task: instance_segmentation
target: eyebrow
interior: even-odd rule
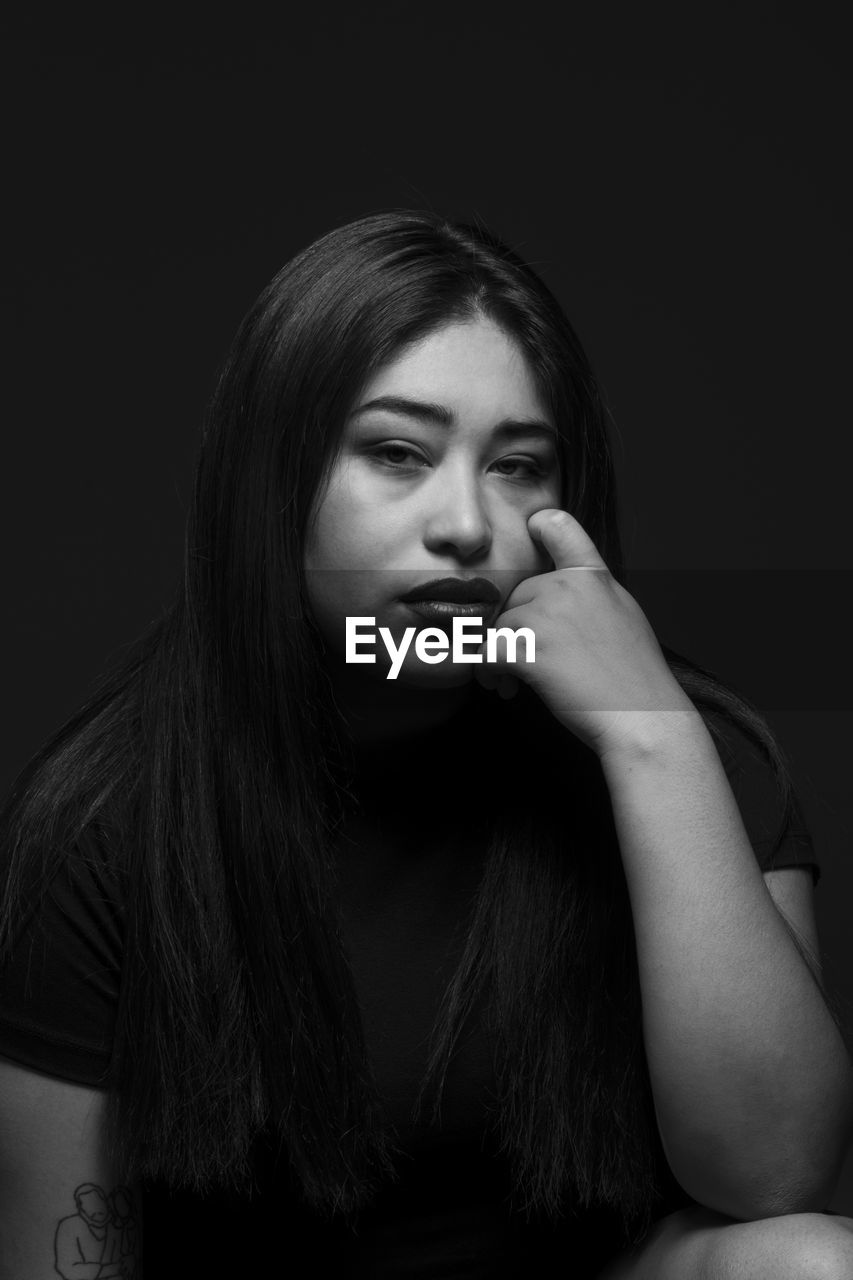
[[[447,407],[438,403],[422,401],[394,395],[388,395],[373,399],[359,406],[350,417],[354,418],[367,412],[382,410],[447,428],[456,425],[456,415]],[[498,423],[493,431],[496,437],[534,436],[547,438],[552,441],[556,439],[556,432],[546,421],[538,419],[513,419],[507,418]]]

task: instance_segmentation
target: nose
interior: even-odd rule
[[[483,494],[476,476],[462,466],[435,475],[435,485],[429,497],[429,506],[425,522],[424,544],[427,549],[437,554],[450,554],[464,560],[478,559],[489,551],[492,539],[491,525]]]

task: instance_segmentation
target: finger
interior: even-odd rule
[[[484,688],[497,691],[501,697],[510,698],[517,692],[519,682],[527,679],[526,667],[536,659],[530,656],[531,650],[527,642],[528,638],[523,636],[515,643],[505,636],[498,636],[494,638],[494,656],[490,661],[488,653],[490,643],[484,642],[478,647],[482,663],[475,668],[475,678]],[[530,630],[528,619],[524,625]],[[499,624],[503,625],[503,619],[498,619]]]
[[[501,613],[492,625],[499,626],[510,625],[505,620],[507,615],[529,604],[535,600],[539,591],[538,580],[539,574],[528,578],[524,579],[516,585],[504,603]]]
[[[584,568],[607,569],[594,544],[578,521],[569,512],[556,508],[546,508],[533,513],[528,520],[528,529],[532,537],[543,546],[553,561],[556,569],[567,568]]]
[[[533,626],[528,606],[536,601],[538,593],[532,589],[528,593],[528,584],[533,588],[537,579],[530,579],[520,584],[511,595],[506,607],[490,624],[490,630],[497,632],[504,629],[517,632],[520,628]],[[505,637],[496,635],[495,639],[497,656],[501,658],[506,650]],[[485,662],[487,653],[487,641],[485,638],[478,647],[477,652],[481,653]],[[520,594],[516,598],[516,591]]]

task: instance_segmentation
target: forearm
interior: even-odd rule
[[[633,734],[601,759],[611,798],[636,931],[645,1042],[659,1125],[670,1165],[686,1190],[701,1202],[734,1216],[751,1217],[771,1212],[816,1207],[836,1168],[849,1107],[850,1069],[843,1043],[814,981],[767,890],[714,745],[697,712],[679,711],[648,725],[642,738]]]

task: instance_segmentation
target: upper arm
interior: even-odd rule
[[[0,1280],[41,1280],[46,1276],[74,1276],[78,1279],[141,1276],[141,1199],[138,1186],[128,1187],[108,1152],[106,1116],[107,1093],[51,1077],[0,1058]]]
[[[820,979],[820,950],[814,908],[814,888],[810,866],[791,866],[765,871],[762,876],[777,909],[788,926],[816,977]]]

